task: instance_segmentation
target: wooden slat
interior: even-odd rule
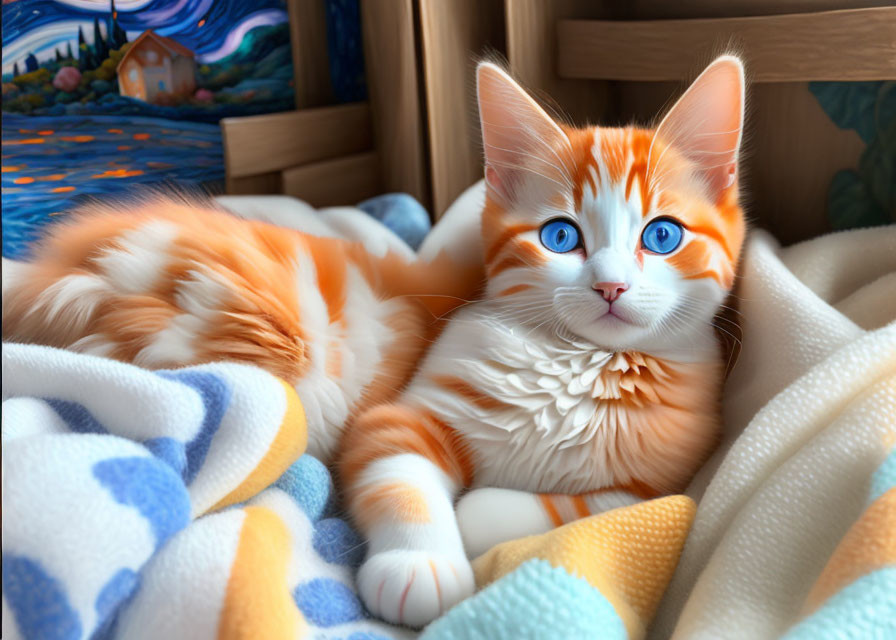
[[[423,54],[433,207],[434,214],[438,218],[464,189],[482,177],[481,143],[475,99],[475,61],[488,50],[504,50],[504,31],[503,0],[420,0],[420,31]]]
[[[299,198],[316,207],[344,205],[353,205],[380,192],[380,183],[378,155],[374,152],[360,154],[288,169],[282,171],[282,189],[284,194]]]
[[[324,105],[332,102],[332,91],[327,40],[326,15],[326,3],[322,0],[287,0],[291,37],[296,110]]]
[[[730,46],[744,55],[753,82],[792,82],[818,80],[883,80],[896,78],[896,7],[887,7],[772,16],[710,19],[634,21],[629,22],[565,20],[558,22],[558,72],[561,77],[646,81],[680,80],[693,74],[695,60],[705,60]]]
[[[382,187],[384,191],[409,193],[426,206],[430,207],[423,129],[422,96],[418,82],[419,71],[415,46],[414,0],[364,0],[361,4],[367,86],[373,119],[376,148],[379,154],[382,173]]]
[[[711,18],[757,16],[853,9],[880,6],[892,6],[894,0],[704,0],[690,0],[675,2],[667,0],[627,0],[623,2],[612,2],[613,15],[606,17],[618,20]],[[592,0],[578,0],[582,3],[594,4]],[[587,16],[569,16],[584,19]]]
[[[226,181],[226,193],[229,195],[240,195],[273,194],[280,193],[282,188],[281,181],[281,176],[280,171],[248,176],[238,177],[228,177]]]
[[[608,17],[608,3],[589,0],[506,0],[507,53],[511,71],[533,95],[540,99],[542,103],[576,122],[600,122],[605,118],[609,103],[608,83],[599,81],[560,78],[557,74],[557,21],[566,18],[595,19]]]
[[[368,150],[372,145],[370,111],[366,102],[353,104],[239,118],[226,118],[221,121],[227,176],[232,178],[263,173]]]

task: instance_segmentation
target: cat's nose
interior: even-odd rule
[[[592,288],[608,302],[612,302],[619,298],[628,288],[627,284],[623,282],[596,282]]]

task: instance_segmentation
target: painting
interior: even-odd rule
[[[224,174],[219,119],[294,109],[294,93],[289,26],[285,0],[2,0],[2,168],[3,254],[8,257],[22,257],[45,221],[64,215],[81,198],[132,192],[147,184],[187,185],[213,191],[222,189]],[[328,2],[328,29],[359,30],[357,19],[346,24],[346,17],[358,12],[357,0]],[[330,49],[343,66],[361,55],[359,43],[353,53]],[[356,63],[353,77],[364,75]],[[339,37],[342,48],[352,38]]]

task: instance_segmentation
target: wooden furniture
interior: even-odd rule
[[[415,49],[415,3],[411,0],[366,0],[361,3],[369,100],[365,103],[332,105],[326,36],[325,3],[321,0],[287,0],[292,38],[297,111],[221,120],[225,157],[227,194],[262,194],[283,193],[301,198],[315,206],[352,204],[381,192],[406,191],[428,206],[430,201],[422,129],[422,101],[419,95]]]
[[[318,205],[351,203],[376,192],[403,191],[413,194],[438,217],[460,192],[481,176],[481,150],[475,101],[474,67],[482,57],[505,61],[516,76],[550,109],[573,123],[649,123],[717,53],[734,50],[745,58],[751,84],[744,164],[746,204],[751,218],[787,244],[828,231],[827,191],[834,173],[855,167],[866,145],[853,130],[837,128],[807,88],[810,81],[896,80],[896,9],[891,2],[847,0],[689,0],[673,3],[657,0],[396,0],[361,0],[369,102],[328,108],[329,78],[321,72],[327,49],[322,39],[322,0],[289,0],[299,112],[223,120],[229,192],[238,193],[286,192]]]
[[[606,122],[648,121],[699,72],[701,66],[721,51],[732,50],[744,56],[750,81],[744,164],[746,208],[755,225],[768,229],[786,244],[830,231],[826,209],[829,184],[838,171],[855,167],[865,146],[855,131],[837,128],[808,89],[808,81],[896,80],[896,7],[869,7],[867,2],[807,2],[800,0],[765,2],[734,0],[710,8],[710,2],[684,2],[682,13],[669,15],[660,2],[643,2],[623,20],[584,20],[568,15],[554,24],[557,32],[556,76],[582,83],[611,82],[611,96],[604,115]]]

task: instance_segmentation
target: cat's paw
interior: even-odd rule
[[[365,561],[358,573],[358,588],[364,602],[371,613],[389,622],[414,627],[422,627],[474,592],[475,584],[471,565],[463,554],[450,557],[444,554],[410,550],[392,550],[375,554]]]

